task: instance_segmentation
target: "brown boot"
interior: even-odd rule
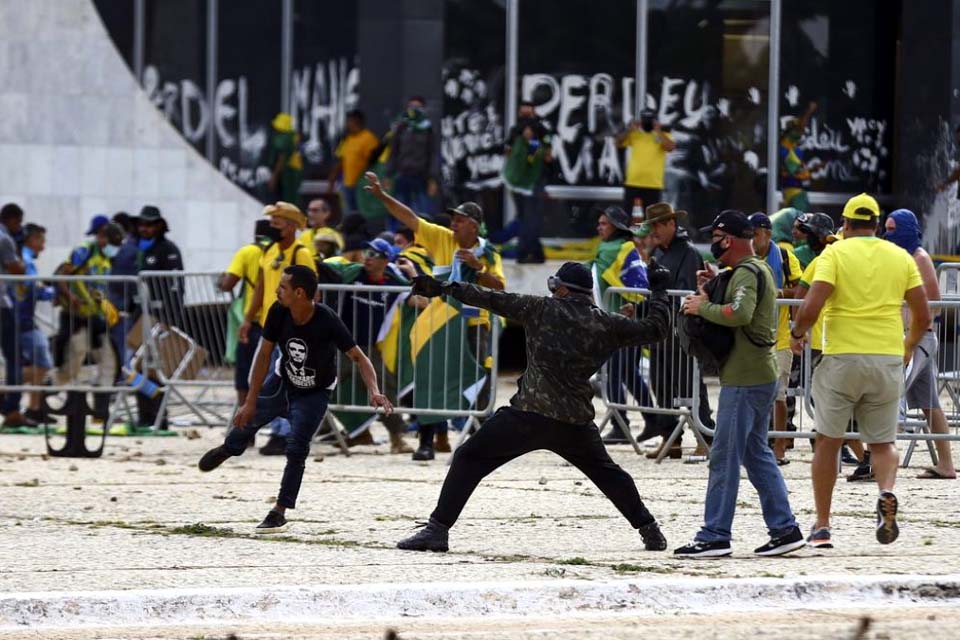
[[[408,454],[413,452],[413,448],[406,443],[401,432],[390,432],[390,454]]]
[[[448,453],[452,451],[447,431],[441,431],[436,434],[435,439],[435,451],[439,452]]]
[[[666,456],[664,457],[671,459],[680,459],[682,456],[682,448],[680,444],[675,443],[670,448]],[[645,458],[652,459],[657,459],[666,443],[665,439],[658,448],[653,451],[647,453]]]

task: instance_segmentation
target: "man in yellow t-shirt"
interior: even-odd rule
[[[244,316],[252,305],[262,257],[265,250],[272,242],[272,228],[269,220],[258,220],[255,225],[254,242],[241,247],[234,255],[226,269],[221,276],[218,285],[222,292],[231,292],[239,282],[243,282],[240,297],[243,301],[242,311]],[[249,387],[248,376],[260,335],[261,327],[258,322],[251,325],[247,342],[237,344],[235,360],[235,388],[237,392],[239,405],[244,403]]]
[[[916,263],[906,251],[875,236],[881,210],[875,199],[865,193],[851,198],[843,209],[843,240],[828,247],[819,255],[811,287],[800,309],[791,336],[794,353],[802,350],[806,332],[823,312],[823,357],[813,383],[817,437],[812,469],[814,493],[817,516],[809,540],[812,546],[830,546],[830,513],[838,455],[851,414],[859,426],[860,439],[870,447],[872,468],[881,494],[877,502],[876,537],[881,544],[890,544],[900,535],[896,519],[898,501],[893,492],[899,458],[895,443],[900,399],[903,391],[903,368],[932,320],[926,295]],[[911,328],[904,339],[901,307],[905,299],[910,311]]]
[[[342,173],[342,189],[347,211],[352,212],[358,210],[356,189],[359,179],[370,163],[372,153],[380,146],[380,141],[374,133],[365,127],[365,114],[359,110],[351,110],[346,117],[346,134],[335,151],[337,162],[332,169],[329,175],[329,190],[332,194],[337,176]]]
[[[676,148],[676,143],[655,118],[655,112],[651,110],[643,110],[639,120],[633,120],[629,125],[627,130],[617,136],[618,147],[630,149],[624,185],[624,211],[631,211],[640,199],[639,205],[643,208],[661,201],[661,194],[664,184],[666,154]]]

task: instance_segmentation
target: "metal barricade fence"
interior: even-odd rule
[[[601,371],[601,396],[607,411],[600,428],[612,419],[625,428],[627,412],[640,412],[648,423],[659,415],[673,416],[678,422],[661,451],[658,462],[665,456],[667,447],[678,437],[684,426],[688,425],[698,439],[712,437],[714,433],[709,407],[715,406],[708,391],[719,386],[715,378],[703,378],[698,363],[679,348],[676,322],[666,342],[638,349],[622,349],[610,359]],[[933,443],[937,440],[960,440],[956,432],[960,427],[960,298],[929,303],[937,314],[934,330],[938,336],[939,348],[936,358],[936,401],[944,411],[947,423],[954,433],[931,433],[922,411],[907,408],[903,398],[897,439],[911,442],[903,461],[907,465],[918,441],[926,441],[932,460],[937,461]],[[786,430],[778,431],[771,427],[770,438],[812,438],[816,437],[812,380],[821,354],[807,341],[803,355],[792,358],[792,373],[785,400],[795,408],[788,408]],[[632,303],[649,292],[645,290],[611,287],[605,292],[604,303],[607,310],[618,310],[621,304]],[[669,291],[674,321],[680,300],[691,292],[685,291]],[[781,299],[777,301],[778,312],[784,307],[797,309],[803,300]],[[624,431],[637,453],[641,450],[628,427]],[[859,440],[859,433],[850,430],[845,436],[851,440]],[[673,355],[662,364],[657,359],[664,353]],[[636,308],[641,317],[645,306],[641,303]],[[667,403],[659,401],[660,396],[671,398]],[[633,403],[628,402],[626,392],[633,396]]]
[[[682,300],[690,291],[673,290],[668,292],[671,311],[671,330],[666,341],[657,344],[626,348],[617,351],[602,368],[600,378],[601,396],[608,411],[599,425],[601,429],[612,420],[620,429],[638,454],[642,451],[629,428],[628,412],[641,412],[645,424],[661,432],[671,434],[670,442],[679,437],[685,425],[690,427],[697,440],[703,442],[700,432],[692,427],[703,415],[709,423],[709,405],[704,406],[699,390],[703,384],[697,362],[681,349],[675,320]],[[646,308],[644,297],[650,294],[647,290],[611,287],[605,291],[603,298],[604,309],[617,312],[625,305],[642,318]],[[625,390],[633,396],[633,405],[627,402]],[[667,453],[668,447],[663,447],[658,462]]]
[[[393,423],[385,419],[388,429],[400,429],[399,413],[412,413],[422,425],[463,417],[468,423],[460,434],[463,440],[479,418],[489,414],[495,405],[500,321],[497,317],[449,298],[428,299],[412,295],[408,286],[393,286],[320,284],[319,288],[323,301],[336,311],[376,370],[380,387],[395,406]],[[359,434],[380,416],[373,412],[358,367],[345,355],[337,353],[338,380],[329,405],[330,412],[351,436]]]
[[[5,372],[0,389],[6,428],[28,431],[37,422],[49,436],[48,425],[58,425],[61,417],[76,428],[68,434],[67,449],[82,455],[98,455],[102,449],[89,451],[83,442],[84,426],[88,413],[105,422],[101,435],[105,436],[110,424],[111,398],[144,391],[147,377],[124,369],[124,346],[127,335],[137,331],[134,318],[144,314],[142,282],[133,276],[79,275],[26,276],[0,275],[0,331]],[[145,340],[145,331],[141,328],[139,338]],[[50,453],[56,455],[61,452],[51,449]],[[22,394],[27,394],[25,405]]]
[[[235,333],[242,321],[244,299],[231,290],[223,291],[219,285],[222,274],[218,272],[144,271],[137,276],[143,283],[145,315],[144,328],[148,338],[141,343],[130,345],[136,349],[132,359],[133,366],[139,367],[144,360],[151,362],[151,371],[162,390],[155,405],[144,410],[151,418],[156,429],[169,421],[179,424],[200,423],[208,426],[229,424],[236,402],[232,391],[234,384],[233,352],[236,345]],[[242,280],[237,286],[242,295],[244,284]]]

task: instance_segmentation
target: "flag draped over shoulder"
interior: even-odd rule
[[[596,299],[598,306],[603,306],[603,295],[608,287],[648,288],[646,267],[638,251],[631,240],[617,239],[601,242],[591,266],[594,275]],[[629,294],[622,297],[634,302],[641,302],[644,296],[637,294]],[[618,312],[621,302],[619,298],[611,301],[608,310]]]
[[[414,364],[414,404],[416,408],[462,411],[473,408],[487,375],[487,369],[477,359],[474,346],[468,336],[466,320],[474,311],[449,297],[432,299],[428,307],[419,314],[410,332],[410,354]],[[442,421],[446,417],[434,416],[421,416],[420,422],[426,424]]]

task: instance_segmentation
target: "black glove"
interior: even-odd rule
[[[650,289],[652,293],[665,293],[668,287],[671,275],[668,269],[658,264],[655,260],[651,260],[647,268],[647,273]]]
[[[444,293],[442,283],[430,276],[424,275],[413,278],[412,294],[431,298],[439,296]]]

